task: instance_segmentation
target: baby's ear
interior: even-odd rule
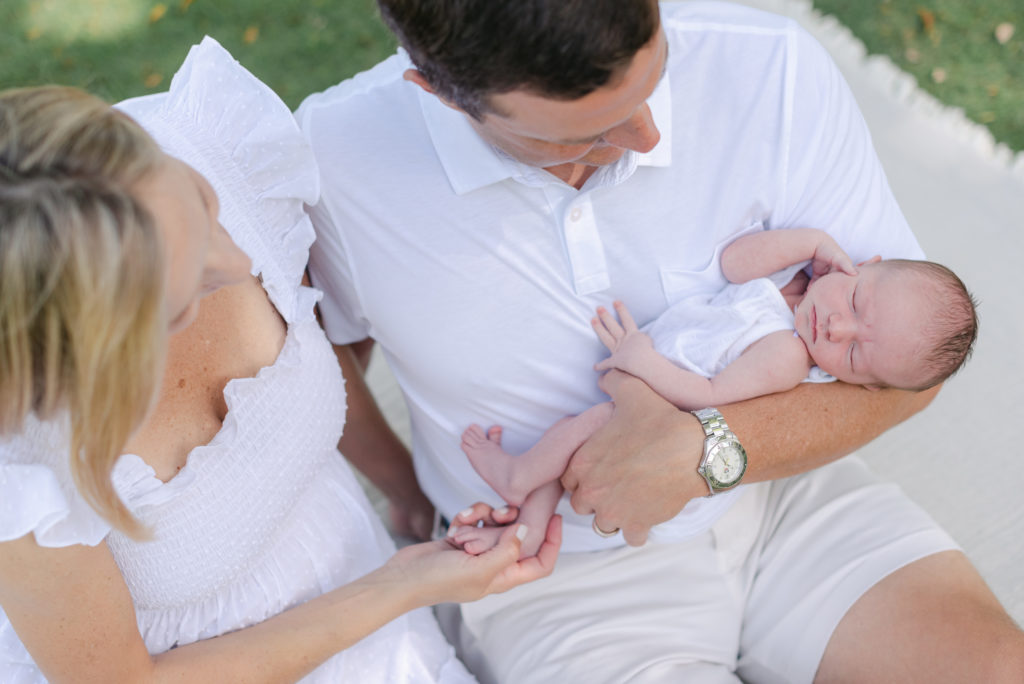
[[[877,263],[881,261],[881,255],[876,255],[865,261],[860,262],[857,266],[860,266]]]

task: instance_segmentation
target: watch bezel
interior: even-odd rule
[[[703,475],[715,491],[721,491],[729,489],[737,485],[741,481],[747,467],[748,459],[746,450],[736,437],[721,436],[709,449],[702,465]],[[721,450],[728,446],[734,448],[742,455],[742,466],[739,473],[735,479],[727,483],[718,480],[712,473],[711,465]]]

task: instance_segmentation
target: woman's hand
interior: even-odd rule
[[[545,540],[536,556],[519,561],[520,548],[526,529],[524,525],[507,525],[518,513],[513,509],[495,510],[483,503],[478,503],[455,517],[452,524],[471,525],[481,523],[488,526],[507,526],[495,548],[474,556],[454,547],[446,540],[442,540],[404,547],[397,552],[381,570],[389,581],[411,585],[417,604],[430,605],[445,602],[471,602],[490,594],[503,592],[520,585],[549,575],[554,568],[561,542],[561,517],[553,516],[547,527]]]

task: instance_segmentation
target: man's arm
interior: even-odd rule
[[[636,378],[614,370],[606,375],[602,385],[616,403],[612,419],[577,451],[562,478],[563,486],[572,493],[571,506],[580,514],[598,513],[604,527],[620,527],[628,544],[643,544],[651,526],[674,517],[690,499],[708,494],[706,482],[695,472],[703,451],[704,431],[693,415],[677,409]],[[718,408],[747,450],[749,462],[744,481],[748,483],[777,479],[808,471],[849,453],[929,405],[939,388],[917,393],[888,389],[873,392],[858,386],[837,382],[824,384],[804,384],[787,392],[753,399]]]
[[[388,424],[365,382],[363,368],[352,345],[335,345],[334,349],[346,380],[347,410],[345,429],[338,446],[343,455],[388,497],[390,504],[392,532],[424,540],[429,539],[433,525],[433,507],[420,488],[416,478],[409,452]]]

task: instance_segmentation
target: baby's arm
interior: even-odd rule
[[[721,405],[793,388],[805,377],[810,367],[810,360],[802,343],[787,330],[769,334],[748,347],[743,354],[716,376],[709,379],[678,366],[654,350],[650,338],[639,330],[625,306],[617,301],[615,307],[622,325],[604,308],[598,308],[598,318],[593,319],[592,324],[600,339],[613,354],[594,368],[600,371],[616,368],[641,379],[660,395],[681,409],[694,410],[710,406]]]
[[[721,257],[721,267],[724,275],[732,283],[742,283],[760,277],[766,277],[789,266],[808,260],[812,260],[813,278],[838,270],[853,275],[856,270],[850,258],[839,246],[832,237],[823,231],[810,228],[793,228],[762,231],[741,237],[726,247]]]

